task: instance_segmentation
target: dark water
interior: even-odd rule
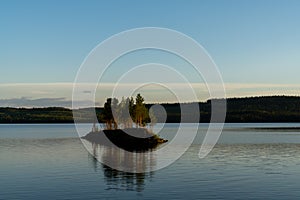
[[[205,130],[206,126],[202,124],[199,134],[194,143],[182,157],[170,166],[158,171],[136,174],[117,171],[103,165],[96,160],[86,150],[77,136],[73,125],[0,125],[0,199],[158,199],[291,199],[300,199],[300,132],[296,129],[254,129],[258,127],[291,127],[300,126],[300,124],[228,124],[224,130],[218,144],[206,158],[198,159],[199,145],[202,139],[201,132]],[[166,131],[160,135],[171,139],[177,124],[166,125]],[[103,156],[119,156],[122,160],[124,157],[113,150],[105,149]],[[154,159],[152,164],[156,164]]]

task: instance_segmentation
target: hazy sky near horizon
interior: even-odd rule
[[[1,0],[0,5],[0,67],[1,71],[0,88],[0,100],[7,100],[6,104],[0,101],[4,105],[11,105],[9,99],[20,99],[59,98],[70,100],[72,91],[72,83],[81,64],[90,51],[102,41],[115,34],[129,29],[141,27],[162,27],[177,30],[193,38],[205,48],[217,65],[223,78],[229,96],[248,96],[280,94],[299,95],[300,78],[300,0],[264,0],[208,0],[204,1],[194,0],[170,0],[162,1],[158,0],[146,1],[61,1],[33,1]],[[199,94],[199,98],[205,99],[207,96]],[[168,62],[167,55],[164,60]]]

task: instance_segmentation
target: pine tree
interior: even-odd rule
[[[112,125],[113,117],[111,106],[112,99],[111,98],[107,98],[106,103],[104,105],[104,109],[102,115],[102,117],[105,123],[106,127],[106,129],[110,130],[112,129]]]
[[[131,99],[128,98],[129,102],[128,100],[129,110],[129,114],[131,119],[129,119],[129,126],[130,128],[133,127],[133,121],[135,121],[135,103],[133,97],[129,98]]]
[[[148,111],[146,107],[145,108],[144,99],[140,94],[137,94],[136,99],[135,112],[135,116],[134,120],[138,128],[139,127],[144,127],[146,124],[148,116]]]
[[[114,129],[118,129],[118,125],[119,121],[118,123],[120,112],[119,114],[118,104],[119,102],[117,98],[113,98],[112,100],[111,107],[113,116],[112,117],[112,122],[114,126]]]
[[[144,99],[139,93],[136,97],[135,102],[133,97],[124,99],[126,98],[123,97],[120,103],[119,102],[117,98],[108,98],[105,103],[103,111],[101,115],[102,120],[105,122],[106,128],[107,129],[111,130],[112,129],[118,129],[119,126],[126,128],[132,128],[133,126],[133,121],[136,125],[136,127],[145,127],[147,123],[149,120],[149,113],[144,103]]]

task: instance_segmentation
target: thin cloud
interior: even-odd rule
[[[73,83],[69,82],[70,83],[8,83],[0,84],[0,107],[46,107],[51,106],[68,107],[72,107],[72,100]],[[300,96],[300,85],[296,84],[269,84],[225,83],[226,97],[266,96],[277,95],[281,95]],[[176,96],[173,95],[172,92],[158,84],[150,84],[140,88],[132,94],[127,93],[133,88],[137,88],[138,83],[123,83],[118,86],[120,92],[118,98],[132,96],[139,92],[143,94],[147,102],[155,103],[158,102],[177,102]],[[185,83],[167,83],[172,88],[176,88],[176,91],[185,98],[182,100],[186,102],[193,101],[187,93],[191,86],[194,90],[198,101],[204,101],[211,98],[205,83],[191,83],[190,85]],[[94,100],[93,90],[97,83],[80,83],[75,86],[78,86],[82,95],[76,100],[75,104],[81,107],[89,106]],[[102,83],[97,86],[95,97],[96,106],[102,106],[107,98],[112,96],[112,92],[115,86],[115,83]],[[212,85],[213,88],[217,86]]]
[[[83,90],[83,93],[88,94],[92,93],[92,91],[85,90],[84,92]]]
[[[20,97],[22,98],[1,99],[0,100],[0,107],[62,107],[71,108],[72,106],[72,102],[71,100],[67,100],[64,98],[46,98],[32,99],[25,97]],[[86,105],[90,105],[92,103],[89,101],[78,101],[77,103],[78,107],[86,107]],[[96,106],[99,106],[98,102],[97,104],[96,102]]]

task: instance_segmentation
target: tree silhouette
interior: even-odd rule
[[[150,130],[153,131],[153,128],[156,123],[157,123],[157,119],[155,115],[155,111],[154,113],[153,109],[151,109],[147,112],[149,113],[150,123]]]
[[[103,111],[101,115],[101,119],[105,122],[106,128],[106,129],[110,130],[113,129],[117,129],[120,127],[128,128],[132,128],[133,126],[133,121],[136,125],[136,127],[145,127],[147,123],[149,120],[149,113],[144,103],[144,99],[139,93],[136,97],[136,101],[134,101],[133,97],[124,99],[126,98],[123,97],[120,103],[119,102],[117,98],[108,98],[105,103]]]
[[[112,125],[114,120],[111,107],[112,102],[112,98],[108,98],[105,103],[104,106],[104,108],[102,114],[102,118],[105,123],[106,127],[106,129],[110,130],[112,129]]]
[[[133,125],[133,120],[135,117],[135,105],[133,97],[129,98],[131,99],[127,98],[128,102],[129,110],[129,116],[130,114],[129,119],[129,127],[132,127]]]
[[[118,99],[117,98],[113,98],[111,104],[111,108],[113,116],[112,122],[114,127],[114,129],[118,129],[119,120],[120,112],[118,103],[119,103]]]
[[[149,116],[147,108],[145,106],[144,102],[144,98],[139,94],[138,93],[136,97],[135,114],[134,120],[135,122],[137,127],[144,127],[146,124],[148,120]]]

